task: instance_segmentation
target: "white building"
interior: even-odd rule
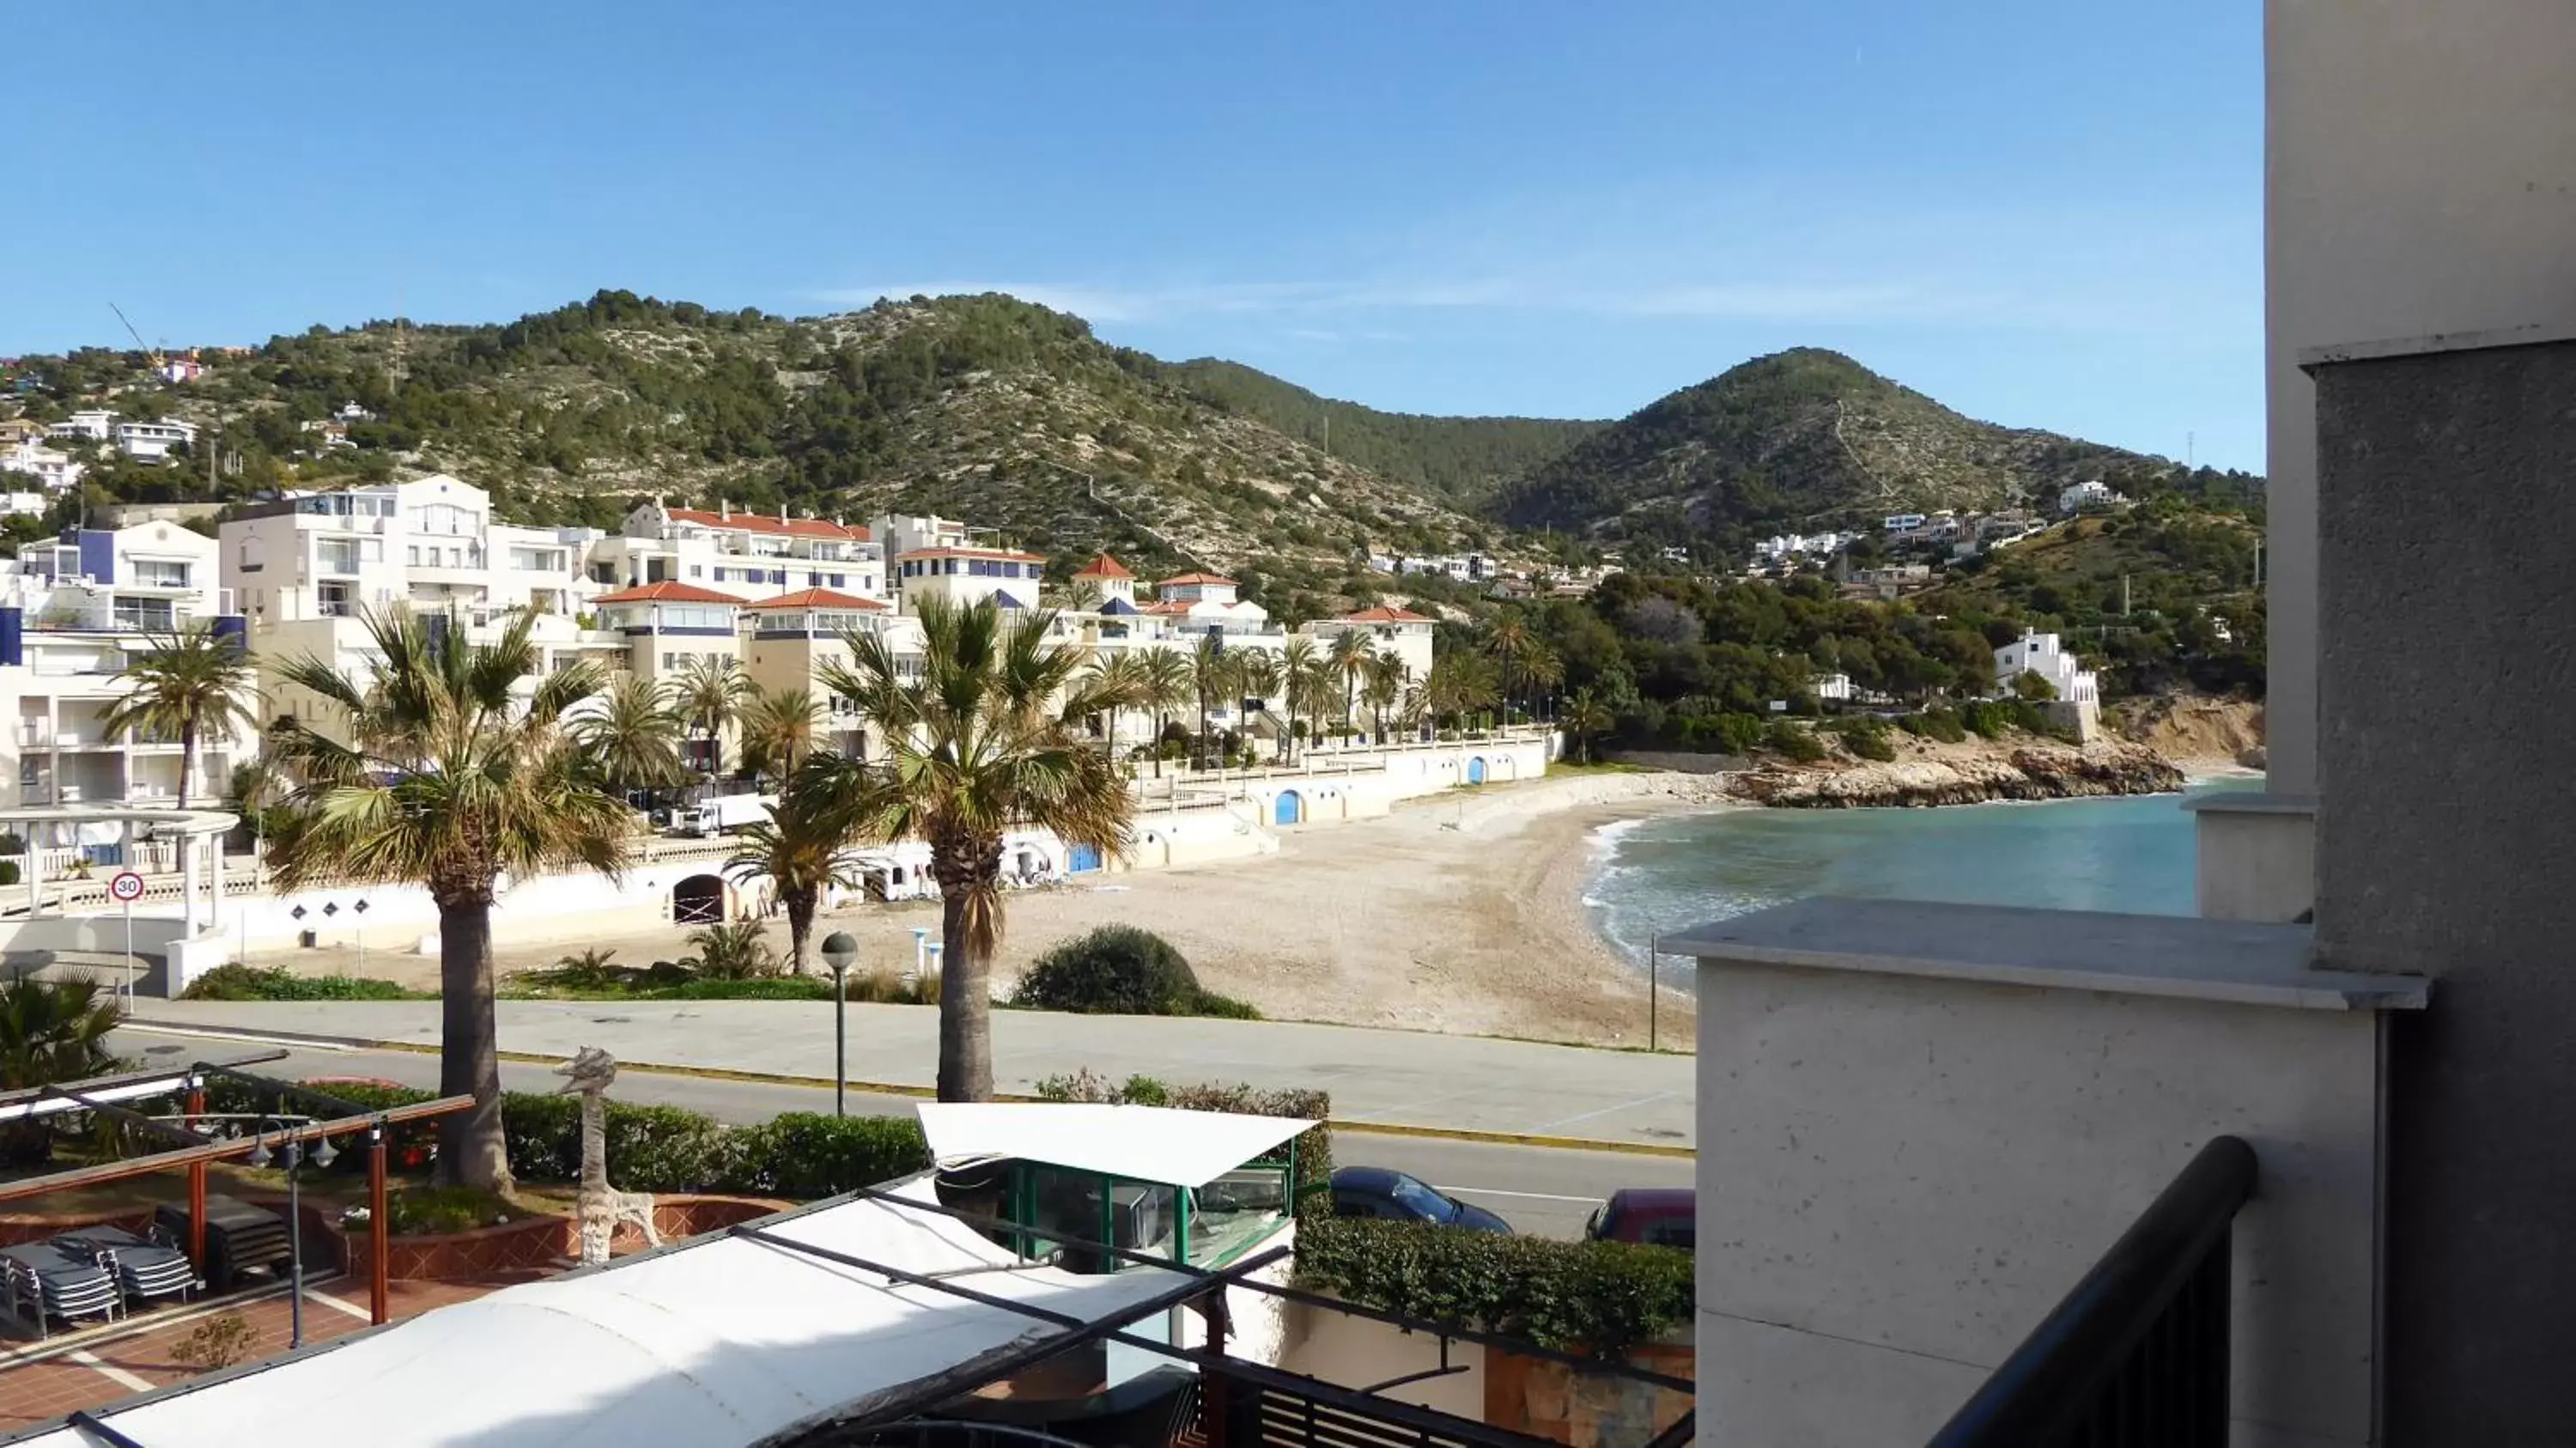
[[[1839,672],[1815,674],[1810,681],[1810,690],[1818,700],[1848,703],[1855,697],[1853,682],[1848,674]]]
[[[1432,664],[1436,620],[1400,607],[1380,605],[1332,620],[1320,620],[1308,626],[1305,632],[1326,644],[1346,632],[1363,631],[1372,635],[1378,652],[1391,652],[1403,662],[1415,682],[1428,676]]]
[[[2063,514],[2072,514],[2089,507],[2107,507],[2125,500],[2101,480],[2087,480],[2070,485],[2061,490],[2058,500],[2058,511]]]
[[[958,605],[970,605],[992,597],[1005,609],[1037,607],[1045,560],[1040,556],[1006,548],[959,545],[919,548],[897,554],[891,559],[893,587],[905,612],[917,613],[924,599],[938,597]]]
[[[109,441],[114,436],[114,414],[105,410],[84,410],[73,412],[66,421],[50,425],[46,430],[47,436],[60,439],[77,438],[101,442]]]
[[[2099,703],[2098,674],[2082,668],[2075,654],[2062,648],[2059,635],[2026,632],[2021,639],[1994,650],[1996,689],[2001,694],[2011,693],[2020,674],[2036,674],[2050,685],[2057,699],[2073,703]]]
[[[218,582],[218,544],[174,522],[151,522],[120,529],[68,530],[56,541],[23,545],[14,561],[0,566],[0,779],[0,795],[21,806],[149,801],[176,803],[180,750],[178,740],[108,734],[100,720],[128,693],[121,675],[130,657],[150,651],[156,638],[202,623],[238,635],[243,625]],[[191,773],[191,797],[201,800],[221,794],[232,764],[255,753],[256,734],[201,738]],[[97,862],[114,862],[116,830],[92,839],[37,840],[39,846],[80,846]]]
[[[128,456],[139,461],[167,462],[175,449],[181,445],[193,446],[199,432],[195,424],[165,418],[158,421],[119,420],[113,427],[116,446]]]
[[[608,586],[637,587],[663,581],[683,582],[749,599],[767,598],[817,588],[868,598],[886,597],[886,551],[867,529],[832,519],[741,511],[724,501],[714,510],[665,506],[659,499],[636,508],[623,522],[620,533],[603,539],[589,554],[587,569],[594,580]]]
[[[76,484],[86,467],[61,450],[44,447],[29,438],[0,448],[0,474],[16,474],[34,478],[44,489],[60,492]]]

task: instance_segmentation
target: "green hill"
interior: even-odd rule
[[[1508,546],[1502,530],[1429,491],[1282,433],[1249,408],[1218,401],[1153,357],[1100,343],[1082,320],[997,294],[887,302],[857,313],[796,319],[604,292],[585,302],[500,325],[317,327],[236,356],[214,355],[199,382],[173,388],[152,380],[140,355],[96,349],[31,364],[52,383],[32,407],[43,416],[86,405],[185,418],[217,429],[225,461],[213,474],[218,498],[411,470],[447,470],[493,490],[509,516],[609,524],[639,495],[856,517],[890,509],[935,512],[997,527],[1022,545],[1068,557],[1110,547],[1146,566],[1240,567],[1249,559],[1335,581],[1367,550],[1433,553]],[[99,474],[110,493],[199,495],[205,472],[107,466]],[[349,427],[349,447],[326,449],[304,428],[352,400],[376,416]],[[1415,469],[1454,478],[1467,472],[1418,442],[1407,455]]]
[[[1995,509],[2052,500],[2055,488],[2081,479],[2174,467],[2156,459],[2043,431],[2006,428],[1968,418],[1833,351],[1802,348],[1753,359],[1701,384],[1670,394],[1537,467],[1505,493],[1499,514],[1513,524],[1643,540],[1733,539],[1764,531],[1808,529],[1942,507]]]
[[[1167,374],[1193,395],[1393,480],[1462,506],[1481,507],[1491,503],[1507,483],[1560,456],[1577,443],[1611,425],[1605,422],[1513,417],[1452,417],[1382,412],[1356,403],[1330,399],[1238,363],[1206,358],[1171,365]]]

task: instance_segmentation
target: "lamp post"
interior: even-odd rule
[[[301,1256],[302,1221],[300,1215],[299,1170],[306,1152],[302,1143],[291,1139],[284,1142],[279,1151],[273,1154],[263,1137],[272,1124],[282,1132],[291,1132],[295,1126],[312,1124],[313,1117],[263,1114],[254,1132],[261,1138],[248,1158],[249,1166],[264,1167],[282,1155],[288,1183],[288,1216],[290,1259],[290,1348],[302,1347],[303,1278]],[[312,1155],[315,1164],[327,1168],[338,1156],[327,1136],[320,1139]],[[387,1230],[387,1225],[380,1221],[371,1224],[379,1235]]]
[[[835,1059],[834,1092],[836,1117],[845,1116],[846,1064],[846,973],[857,960],[860,950],[854,937],[845,931],[835,931],[821,943],[820,953],[833,978],[835,989]]]

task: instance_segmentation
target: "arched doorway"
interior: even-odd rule
[[[1471,784],[1480,784],[1486,781],[1486,762],[1481,755],[1469,758],[1467,770],[1467,782]]]
[[[1296,790],[1284,790],[1276,798],[1274,806],[1274,822],[1279,825],[1295,825],[1303,822],[1303,801]]]
[[[676,925],[723,924],[725,893],[723,881],[716,875],[703,874],[686,877],[672,888],[672,919]]]
[[[1101,853],[1097,848],[1089,845],[1075,844],[1068,849],[1068,872],[1075,874],[1098,872],[1102,867]]]

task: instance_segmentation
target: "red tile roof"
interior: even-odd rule
[[[1110,555],[1103,551],[1081,570],[1071,576],[1077,578],[1133,579],[1135,575]]]
[[[674,602],[718,604],[740,606],[746,601],[741,598],[683,582],[666,580],[603,595],[593,601],[598,604],[641,602]]]
[[[718,511],[683,508],[668,508],[665,513],[671,521],[721,529],[735,529],[757,533],[865,541],[869,540],[871,534],[863,527],[853,527],[818,518],[796,518],[783,521],[774,517],[746,512],[736,512],[729,517]]]
[[[1172,600],[1161,600],[1139,606],[1139,613],[1159,615],[1185,615],[1198,605],[1188,601]]]
[[[1427,623],[1435,620],[1402,608],[1381,605],[1343,617],[1342,621],[1350,623]]]
[[[845,610],[882,610],[889,606],[879,601],[845,594],[822,588],[810,588],[774,598],[744,605],[750,611],[778,611],[824,609]]]
[[[1205,573],[1194,572],[1165,579],[1156,584],[1157,588],[1179,585],[1216,585],[1232,587],[1239,586],[1235,580]]]

